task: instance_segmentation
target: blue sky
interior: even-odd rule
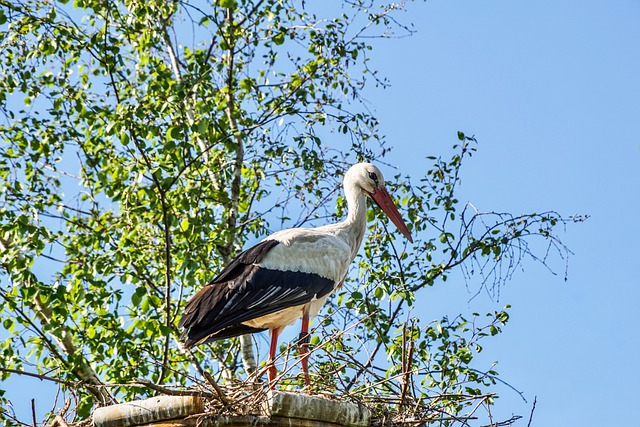
[[[631,410],[636,407],[634,388],[640,377],[633,365],[640,349],[634,326],[640,293],[635,272],[640,225],[634,217],[640,209],[640,140],[635,128],[640,122],[640,4],[636,1],[481,1],[435,0],[410,3],[400,19],[415,23],[415,36],[375,42],[372,65],[392,82],[386,90],[370,90],[367,96],[381,123],[392,151],[388,162],[407,168],[400,171],[419,179],[430,162],[419,160],[430,155],[447,156],[459,130],[477,137],[480,151],[464,166],[460,196],[480,209],[523,213],[553,209],[564,215],[587,214],[591,219],[568,227],[562,238],[574,253],[570,260],[568,279],[565,283],[560,264],[558,277],[530,261],[501,291],[499,302],[482,295],[474,300],[462,281],[452,280],[425,293],[424,312],[415,313],[427,319],[468,311],[485,311],[511,304],[511,320],[502,334],[485,343],[485,350],[479,358],[488,368],[495,360],[502,379],[524,393],[527,402],[506,386],[499,388],[502,397],[492,412],[497,421],[518,414],[528,417],[534,397],[538,398],[532,426],[576,426],[627,425]],[[27,412],[30,396],[20,403]],[[44,390],[37,387],[28,389],[31,394]],[[382,167],[388,178],[395,173]]]
[[[633,1],[478,1],[436,0],[408,4],[407,18],[415,24],[416,35],[378,45],[374,62],[393,85],[370,96],[391,147],[391,164],[407,165],[403,171],[419,178],[425,168],[415,155],[446,155],[458,129],[479,139],[479,151],[464,167],[460,196],[484,211],[537,212],[552,209],[564,215],[588,214],[589,221],[569,226],[562,238],[575,254],[570,258],[568,280],[550,274],[542,267],[530,262],[503,288],[497,303],[484,296],[472,300],[463,283],[450,281],[429,291],[423,316],[449,310],[478,310],[511,304],[511,320],[501,335],[486,344],[482,358],[488,362],[497,360],[501,378],[525,394],[527,403],[505,386],[493,414],[498,421],[516,413],[528,417],[535,396],[537,400],[533,425],[546,426],[581,425],[627,425],[629,413],[635,406],[635,387],[640,377],[633,365],[640,350],[635,326],[640,281],[635,272],[640,225],[635,217],[640,208],[640,140],[636,128],[640,122],[640,3]]]

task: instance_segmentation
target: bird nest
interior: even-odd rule
[[[252,420],[250,424],[258,425],[265,424],[266,420],[271,420],[269,425],[274,425],[272,418],[303,419],[322,424],[338,424],[348,426],[403,426],[442,423],[449,425],[468,425],[469,421],[478,418],[476,413],[493,398],[493,394],[475,395],[450,395],[440,394],[418,399],[409,393],[392,395],[377,392],[363,393],[361,389],[352,393],[344,393],[316,388],[291,390],[302,381],[294,379],[284,379],[280,387],[289,391],[271,390],[262,382],[231,382],[221,385],[215,383],[188,388],[175,388],[161,387],[146,381],[140,382],[153,390],[164,395],[198,397],[202,402],[202,410],[192,416],[207,424],[212,423],[216,425],[236,424],[238,420]],[[454,412],[464,406],[471,406],[472,410],[463,415]],[[520,417],[515,417],[508,421],[511,423]],[[455,400],[457,407],[451,405]],[[377,389],[371,384],[371,390]]]

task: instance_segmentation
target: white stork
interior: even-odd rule
[[[300,228],[286,229],[272,234],[256,245],[244,251],[235,259],[208,285],[201,290],[188,302],[178,327],[185,329],[182,337],[186,348],[208,342],[254,332],[269,330],[271,334],[268,375],[270,387],[274,387],[277,370],[274,364],[278,337],[283,328],[302,317],[302,324],[299,346],[305,382],[309,386],[308,362],[309,320],[316,315],[329,296],[342,284],[363,240],[366,227],[366,197],[370,196],[387,215],[405,237],[412,242],[411,235],[385,187],[383,176],[377,167],[368,163],[360,163],[351,167],[344,176],[343,184],[348,207],[348,217],[342,222],[315,228]]]

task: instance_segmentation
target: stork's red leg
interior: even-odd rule
[[[277,370],[275,364],[275,358],[277,347],[277,343],[279,332],[279,328],[275,328],[271,330],[271,341],[269,354],[269,358],[268,362],[270,366],[268,367],[267,374],[270,389],[274,389],[275,385],[275,379],[277,375]]]
[[[309,349],[308,349],[310,338],[308,330],[309,330],[309,314],[307,310],[303,311],[301,332],[298,343],[298,350],[301,357],[301,362],[306,386],[310,386],[310,379],[308,369],[308,357]]]

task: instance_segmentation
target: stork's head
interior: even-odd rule
[[[375,166],[369,163],[359,163],[352,166],[347,172],[344,177],[344,184],[345,188],[351,186],[362,192],[373,199],[376,203],[391,220],[402,234],[411,242],[413,242],[412,237],[405,223],[385,187],[385,183],[384,178],[380,170]]]

